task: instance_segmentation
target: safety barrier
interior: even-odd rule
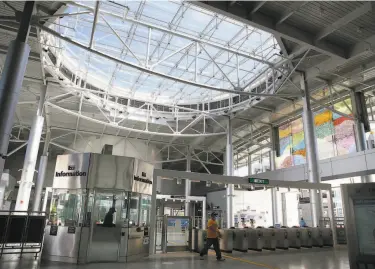
[[[46,221],[46,217],[45,212],[28,211],[0,211],[0,257],[4,254],[18,254],[31,253],[35,254],[35,259],[42,250],[44,231]]]

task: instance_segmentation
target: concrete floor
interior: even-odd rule
[[[147,268],[162,269],[207,269],[205,268],[225,269],[229,268],[234,269],[259,269],[263,268],[272,269],[349,269],[347,254],[347,248],[338,246],[334,251],[332,248],[316,249],[288,250],[286,251],[278,250],[274,252],[268,251],[264,251],[261,253],[253,252],[243,253],[235,252],[231,254],[225,254],[226,261],[222,262],[217,262],[212,251],[204,261],[200,260],[198,254],[186,252],[162,254],[158,254],[143,260],[126,264],[114,263],[104,263],[84,265],[80,265],[34,261],[31,256],[20,259],[16,256],[10,256],[4,255],[0,261],[0,269],[11,269],[110,269],[143,269]]]

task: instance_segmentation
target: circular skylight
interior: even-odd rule
[[[55,59],[56,71],[62,72],[65,77],[80,87],[97,90],[121,97],[164,104],[195,104],[227,99],[235,95],[234,91],[251,91],[260,79],[267,80],[272,74],[272,66],[281,60],[279,53],[280,49],[274,37],[270,34],[242,23],[200,8],[189,2],[169,1],[142,1],[100,2],[97,10],[97,2],[84,2],[69,3],[63,14],[69,14],[57,19],[47,27],[62,36],[65,40],[45,33],[50,49]]]

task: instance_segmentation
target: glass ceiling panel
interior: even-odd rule
[[[239,80],[240,86],[244,86],[268,66],[258,61],[203,43],[196,48],[195,39],[207,40],[238,52],[257,57],[270,62],[275,62],[281,59],[278,54],[280,49],[274,37],[270,34],[221,15],[200,8],[186,1],[112,1],[110,2],[101,2],[99,15],[93,41],[95,49],[110,56],[135,65],[144,66],[153,71],[191,81],[199,83],[232,90]],[[103,90],[127,97],[139,98],[163,103],[192,104],[212,99],[217,100],[228,98],[228,93],[214,91],[165,78],[131,67],[120,64],[106,58],[90,53],[67,42],[59,41],[62,45],[61,54],[62,63],[74,74],[79,74],[91,84]],[[57,19],[57,23],[49,26],[54,30],[84,45],[89,46],[94,17],[92,13],[75,16],[67,16]],[[85,11],[83,7],[68,5],[65,14]],[[157,29],[157,27],[163,27],[169,30],[190,35],[191,37],[183,37]],[[138,20],[155,26],[151,32],[151,41],[148,40],[149,32],[148,26],[137,23],[131,20]],[[94,1],[83,1],[77,3],[94,8],[96,4]],[[149,53],[147,58],[148,42],[149,44]],[[239,65],[237,72],[237,60]]]

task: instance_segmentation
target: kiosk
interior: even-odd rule
[[[375,224],[374,220],[375,216],[375,183],[360,183],[356,184],[341,184],[341,190],[345,214],[345,224],[346,230],[351,232],[347,232],[347,240],[350,269],[375,268]]]
[[[79,154],[61,155],[57,157],[55,172],[53,182],[52,197],[50,209],[50,215],[45,232],[44,249],[41,257],[46,260],[76,263],[103,262],[125,262],[149,255],[149,232],[152,188],[153,182],[153,165],[144,162],[133,158],[118,156],[83,153]]]

